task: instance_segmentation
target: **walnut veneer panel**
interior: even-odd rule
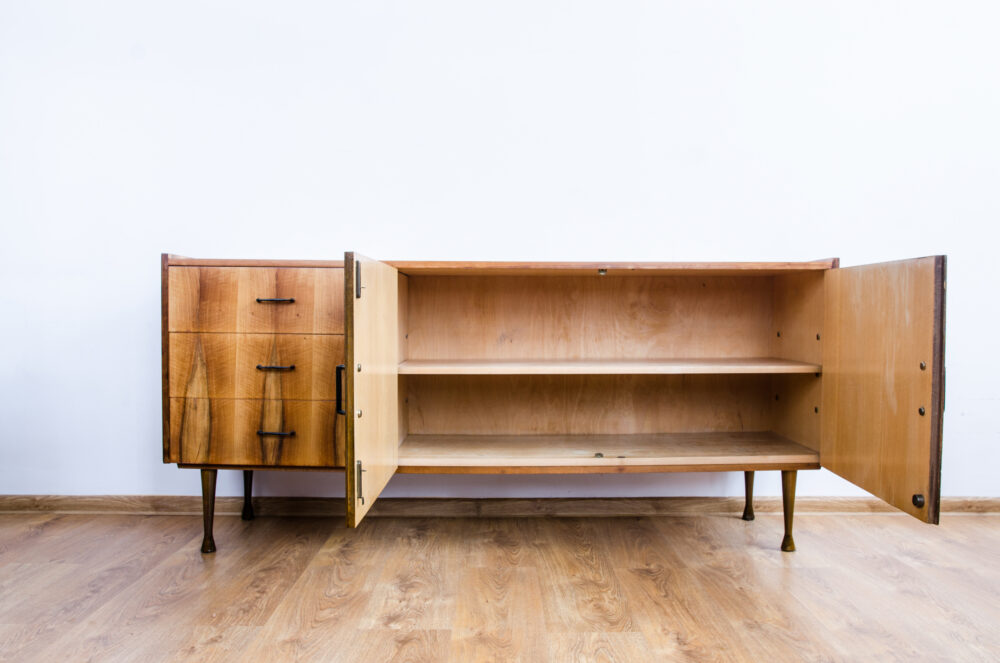
[[[170,361],[169,392],[170,397],[232,398],[253,399],[268,397],[301,400],[333,400],[335,396],[335,366],[344,362],[344,337],[339,335],[188,333],[169,333]],[[295,366],[289,370],[258,369],[257,366]]]
[[[168,331],[263,333],[269,332],[344,334],[343,297],[343,269],[335,268],[203,267],[170,266],[168,270],[169,292]],[[258,303],[257,298],[294,298],[294,303]]]
[[[609,434],[758,431],[772,429],[774,398],[769,375],[736,375],[656,376],[634,375],[496,376],[410,376],[406,378],[408,398],[408,434]]]
[[[626,277],[482,277],[410,276],[408,291],[408,360],[459,359],[551,360],[736,358],[769,356],[773,300],[773,278],[646,276]]]
[[[298,467],[342,467],[344,463],[344,419],[337,416],[335,402],[329,401],[207,399],[203,398],[170,398],[171,437],[180,450],[182,464],[209,465]],[[294,437],[260,437],[257,431],[278,432],[296,432]]]

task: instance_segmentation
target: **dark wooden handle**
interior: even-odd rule
[[[256,298],[256,303],[294,303],[296,299],[292,298]]]
[[[258,364],[256,367],[257,370],[266,371],[290,371],[295,370],[295,365],[281,366],[283,365],[262,365]]]
[[[336,365],[336,412],[339,414],[346,415],[346,411],[343,406],[343,379],[346,368],[344,364]]]
[[[257,435],[262,437],[266,436],[287,437],[293,437],[296,435],[295,431],[286,432],[268,431],[262,431],[258,430]]]

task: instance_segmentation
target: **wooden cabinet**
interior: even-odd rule
[[[927,523],[938,521],[943,387],[945,257],[841,269],[836,260],[795,263],[533,263],[381,262],[348,252],[342,265],[294,266],[165,260],[169,322],[165,322],[165,460],[191,466],[346,468],[348,526],[358,526],[394,473],[595,473],[745,471],[748,519],[752,517],[753,471],[781,470],[786,503],[786,550],[794,549],[791,532],[796,471],[825,467]],[[254,422],[305,431],[317,445],[300,444],[310,452],[294,456],[269,440],[253,441]],[[257,304],[257,298],[296,298],[297,312],[288,304]],[[297,368],[259,375],[260,362]],[[336,393],[342,385],[344,417],[334,417]],[[202,406],[233,400],[208,419]],[[286,404],[280,416],[267,408],[274,403]]]

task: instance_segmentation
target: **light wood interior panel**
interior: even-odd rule
[[[519,435],[515,436],[461,435],[410,435],[404,441],[400,450],[400,472],[483,473],[577,473],[600,472],[741,470],[788,469],[814,469],[820,466],[817,452],[770,432],[743,433],[695,433],[640,435]]]
[[[773,277],[713,276],[558,277],[410,276],[408,287],[408,359],[413,360],[452,359],[561,360],[767,357],[771,347]]]
[[[709,275],[713,276],[728,275],[754,276],[773,275],[810,271],[820,271],[836,267],[839,263],[838,258],[799,262],[614,262],[606,263],[590,262],[513,262],[491,261],[387,261],[389,265],[408,275],[511,276],[577,276],[598,277],[603,270],[606,276],[694,275],[699,276]]]
[[[262,333],[271,332],[294,333],[343,333],[343,269],[333,268],[208,267],[169,266],[168,273],[170,298],[168,320],[170,331]],[[257,303],[258,298],[295,298],[294,303]]]
[[[825,300],[823,272],[804,272],[773,277],[773,324],[770,336],[771,348],[769,356],[817,364],[822,364],[822,342]]]
[[[736,358],[732,359],[612,360],[411,360],[400,363],[399,374],[420,375],[545,375],[652,374],[673,375],[696,374],[788,374],[815,373],[821,370],[821,365],[784,359],[768,358]]]
[[[826,325],[821,456],[823,466],[917,518],[937,523],[940,486],[940,419],[943,403],[940,386],[943,368],[944,256],[834,270],[826,273]],[[925,505],[922,509],[911,502],[914,495],[924,495]]]
[[[346,253],[345,258],[345,274],[347,281],[345,291],[347,366],[346,404],[347,416],[347,522],[352,528],[361,521],[396,470],[399,444],[402,438],[399,415],[398,370],[400,351],[399,302],[399,278],[396,269],[354,253]],[[362,463],[363,473],[357,470],[357,461]]]
[[[772,422],[774,396],[771,390],[771,376],[744,375],[658,376],[629,375],[547,376],[414,376],[407,376],[410,434],[479,434],[502,435],[533,434],[611,434],[754,431],[769,430]]]
[[[810,375],[775,375],[772,379],[772,388],[775,398],[773,405],[773,417],[770,429],[776,433],[793,440],[813,450],[820,451],[822,388],[822,377],[816,374]]]
[[[336,413],[333,401],[280,401],[190,398],[170,398],[171,438],[180,449],[181,463],[189,464],[270,466],[281,467],[342,467],[344,463],[344,422]],[[258,436],[257,431],[280,432],[295,431],[295,436],[287,438]]]
[[[170,349],[169,396],[174,397],[198,397],[256,399],[265,397],[301,400],[333,400],[335,396],[335,366],[344,361],[344,337],[340,335],[187,333],[170,333],[169,337]],[[292,370],[260,370],[256,366],[295,366]],[[204,371],[204,380],[194,377]]]

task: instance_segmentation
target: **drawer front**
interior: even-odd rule
[[[344,334],[343,306],[344,302],[343,268],[204,267],[170,266],[168,270],[168,332],[299,333]]]
[[[195,333],[169,333],[169,397],[209,398],[319,400],[335,400],[335,366],[344,362],[344,335],[266,334]]]
[[[180,449],[180,464],[276,467],[344,467],[344,418],[337,415],[335,403],[329,401],[214,399],[202,398],[170,398],[170,433],[173,445]],[[284,437],[276,433],[295,433]]]

